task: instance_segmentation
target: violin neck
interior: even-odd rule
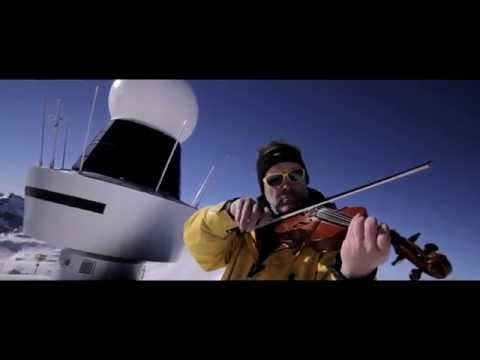
[[[322,220],[327,221],[346,228],[350,225],[352,219],[351,217],[340,212],[336,210],[331,209],[324,207],[322,207],[316,211],[315,216]]]
[[[325,208],[317,210],[316,215],[317,217],[325,221],[327,221],[343,227],[348,228],[353,218],[336,210]],[[407,240],[400,235],[399,233],[394,230],[390,230],[391,240],[392,246],[396,247],[399,246],[404,246],[409,245]]]

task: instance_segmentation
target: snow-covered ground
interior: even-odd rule
[[[8,233],[6,234],[0,234],[0,274],[25,275],[34,275],[54,277],[58,267],[58,259],[60,250],[52,247],[45,243],[28,237],[21,233]]]
[[[188,252],[185,248],[175,263],[157,263],[147,262],[144,275],[143,280],[220,280],[223,273],[224,269],[212,272],[207,272],[203,271]]]
[[[20,275],[31,276],[38,276],[42,281],[47,277],[53,280],[59,268],[58,262],[61,249],[56,249],[41,241],[28,237],[21,233],[5,233],[0,235],[0,280],[5,280],[1,275],[18,275],[12,278],[12,280],[17,280],[21,279]],[[219,280],[224,270],[212,272],[204,272],[196,263],[185,249],[175,263],[162,263],[146,262],[143,280]]]

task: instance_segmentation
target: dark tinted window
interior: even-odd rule
[[[108,129],[97,135],[97,136],[87,149],[84,163],[83,171],[95,173],[122,180],[149,190],[155,190],[164,168],[175,143],[175,139],[161,132],[140,124],[126,120],[115,120]],[[168,194],[176,199],[180,199],[181,147],[179,143],[159,190]],[[80,158],[73,167],[74,171],[79,169]]]

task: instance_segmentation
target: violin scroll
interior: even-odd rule
[[[445,279],[452,271],[452,266],[447,257],[438,251],[439,250],[438,246],[432,243],[427,243],[423,249],[416,244],[416,241],[420,235],[419,233],[412,236],[406,239],[399,234],[395,230],[391,230],[392,245],[398,257],[392,262],[393,266],[397,264],[404,259],[408,259],[413,264],[417,267],[411,271],[409,276],[412,281],[416,281],[420,279],[423,272],[434,278],[439,279]]]

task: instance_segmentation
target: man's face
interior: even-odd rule
[[[271,167],[264,176],[264,178],[270,178],[276,181],[269,181],[275,185],[273,185],[263,182],[265,196],[275,214],[284,214],[301,208],[305,203],[308,196],[308,191],[305,176],[301,176],[303,168],[299,164],[291,162],[282,162]],[[283,174],[289,173],[289,176],[284,176],[280,184],[276,185],[280,178],[277,176],[272,178],[273,175]]]

